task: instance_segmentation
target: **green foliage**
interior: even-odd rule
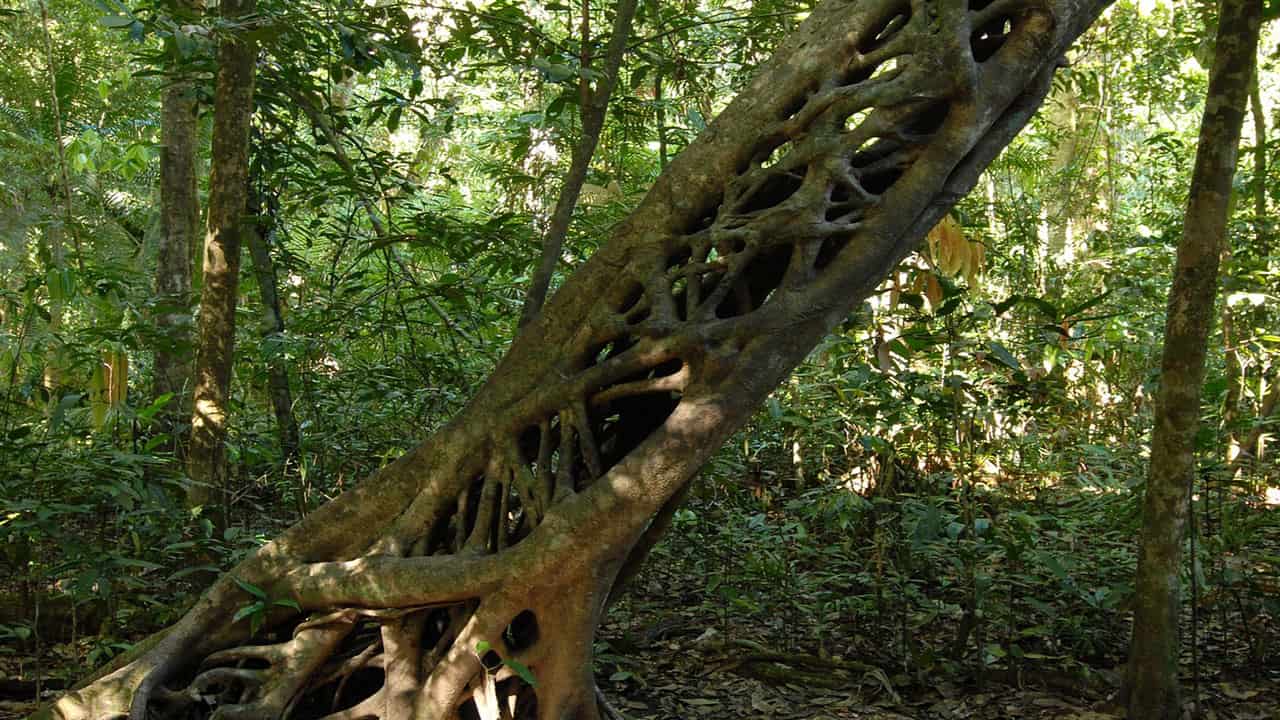
[[[250,626],[250,634],[256,634],[267,614],[273,607],[283,607],[298,611],[302,611],[297,602],[287,598],[271,600],[264,589],[233,576],[235,584],[249,594],[252,599],[249,603],[239,608],[233,616],[231,622],[236,623],[248,618]]]

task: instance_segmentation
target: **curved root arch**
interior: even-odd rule
[[[467,410],[437,437],[388,470],[391,479],[288,536],[298,549],[270,546],[234,572],[303,611],[276,604],[255,636],[232,617],[248,597],[227,579],[167,637],[126,667],[58,704],[65,719],[116,715],[264,720],[285,717],[333,720],[599,718],[591,670],[591,640],[615,579],[653,517],[768,391],[915,241],[975,178],[953,177],[967,163],[985,164],[1038,104],[1043,87],[1027,89],[1102,6],[1070,6],[1073,30],[1062,31],[1048,0],[886,0],[845,7],[838,1],[822,6],[752,88],[771,92],[756,106],[736,100],[652,201],[686,178],[691,188],[711,189],[685,204],[699,209],[630,228],[562,290]],[[708,179],[694,166],[719,141],[739,165],[730,177]],[[405,501],[384,516],[358,509],[378,493]],[[346,522],[359,535],[346,543],[323,533],[325,521]],[[747,122],[748,139],[731,147],[723,137],[736,122]],[[779,89],[776,78],[803,80]]]

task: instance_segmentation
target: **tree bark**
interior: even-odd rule
[[[47,393],[50,409],[56,406],[63,387],[64,356],[62,331],[67,297],[64,276],[67,269],[65,261],[64,222],[51,219],[45,229],[41,252],[44,260],[49,317],[46,325],[51,339],[49,350],[43,364],[42,383]]]
[[[1255,58],[1253,75],[1250,87],[1251,117],[1253,122],[1254,138],[1253,166],[1254,176],[1253,192],[1255,237],[1257,243],[1256,256],[1264,259],[1270,254],[1268,230],[1266,226],[1267,210],[1267,137],[1265,111],[1260,92],[1260,65]]]
[[[249,126],[252,113],[256,42],[230,34],[219,43],[215,99],[207,234],[204,247],[203,283],[199,317],[199,333],[188,466],[190,484],[186,499],[189,507],[221,505],[226,484],[225,449],[230,379],[234,355],[235,315],[239,281],[240,256],[248,189]],[[219,5],[223,19],[233,24],[254,11],[255,0],[225,0]],[[214,515],[224,520],[222,511]]]
[[[1255,57],[1249,90],[1250,112],[1253,123],[1254,144],[1252,156],[1253,164],[1253,183],[1252,187],[1254,244],[1253,252],[1244,254],[1264,261],[1269,256],[1267,217],[1267,167],[1266,152],[1267,138],[1265,112],[1261,98],[1259,80],[1260,65]],[[1221,314],[1226,386],[1222,415],[1222,424],[1227,436],[1227,463],[1234,470],[1242,469],[1236,460],[1242,453],[1236,426],[1246,373],[1239,350],[1240,340],[1237,332],[1235,313],[1228,303],[1224,303]],[[1252,312],[1246,313],[1244,321],[1260,328],[1266,317],[1266,308],[1255,308]],[[1232,249],[1228,246],[1223,249],[1224,263],[1231,268]],[[1230,291],[1232,283],[1226,282],[1223,293]]]
[[[276,210],[273,198],[261,190],[255,192],[251,187],[256,224],[253,232],[248,233],[248,242],[262,307],[262,333],[264,340],[281,339],[285,331],[278,290],[278,278],[270,250],[276,226]],[[289,382],[288,369],[284,356],[278,352],[271,352],[266,359],[268,391],[276,421],[282,456],[282,471],[288,476],[296,470],[300,450],[300,430],[293,412],[293,400]],[[300,517],[306,513],[307,505],[305,489],[299,486],[296,502]]]
[[[670,164],[635,212],[524,329],[471,403],[435,435],[256,552],[218,582],[184,618],[45,711],[66,720],[129,714],[132,720],[214,712],[223,718],[326,717],[331,720],[476,718],[598,719],[591,642],[615,578],[635,552],[646,550],[652,521],[765,397],[971,187],[1039,106],[1067,47],[1105,8],[1105,0],[999,0],[983,5],[957,0],[828,0],[787,39],[737,100]],[[235,612],[253,601],[240,582],[301,607],[265,610],[257,634]],[[538,682],[530,685],[517,668],[527,667]]]
[[[1130,717],[1175,720],[1181,717],[1180,690],[1178,681],[1180,585],[1183,535],[1196,464],[1195,447],[1208,337],[1212,324],[1220,255],[1224,246],[1229,199],[1260,25],[1261,5],[1257,0],[1223,0],[1215,52],[1190,188],[1183,235],[1179,244],[1168,304],[1160,386],[1157,396],[1136,581],[1134,627],[1124,690]]]
[[[590,92],[589,81],[584,77],[580,85],[582,104],[582,136],[574,147],[569,170],[557,200],[544,240],[540,262],[530,283],[519,322],[521,327],[527,326],[541,310],[547,296],[552,276],[561,257],[563,246],[582,187],[584,183],[602,131],[610,98],[617,82],[638,0],[619,0],[600,82],[594,93]],[[583,0],[582,30],[584,47],[583,56],[584,67],[590,56],[587,48],[589,29],[588,0]]]
[[[183,76],[166,89],[162,102],[161,113],[160,197],[161,207],[161,228],[155,281],[157,344],[154,354],[153,393],[158,397],[168,394],[172,396],[161,416],[164,428],[171,436],[171,446],[180,454],[185,444],[177,437],[182,434],[183,415],[190,412],[190,391],[192,379],[192,354],[190,309],[192,276],[192,253],[199,230],[200,214],[196,172],[197,125],[197,103],[194,83]]]
[[[655,120],[657,132],[659,165],[660,171],[665,171],[668,160],[667,137],[665,103],[663,92],[661,69],[655,69],[654,87],[654,93],[656,116]]]

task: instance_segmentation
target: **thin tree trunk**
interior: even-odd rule
[[[521,720],[598,720],[591,643],[615,578],[651,545],[646,531],[661,529],[661,512],[791,370],[856,307],[967,191],[1041,104],[1067,47],[1105,8],[1104,0],[1009,0],[976,7],[965,1],[833,0],[819,4],[725,112],[674,160],[633,214],[518,335],[505,358],[466,408],[436,434],[250,556],[222,579],[172,629],[145,642],[51,708],[63,720],[128,716],[260,718],[325,715],[336,685],[359,673],[364,695],[346,694],[330,719],[439,720],[506,716]],[[265,611],[258,631],[236,613],[253,602],[244,583],[297,605]],[[875,77],[875,71],[892,59],[897,72]],[[531,670],[536,687],[515,670]]]
[[[666,122],[666,112],[661,75],[655,69],[654,89],[658,146],[659,171],[665,171],[668,161]]]
[[[585,122],[590,109],[591,92],[590,81],[585,72],[590,69],[592,57],[591,46],[591,7],[590,0],[581,0],[580,13],[580,30],[579,34],[580,46],[579,64],[580,74],[578,86],[580,115],[585,127]]]
[[[1251,113],[1254,133],[1253,171],[1254,175],[1253,194],[1256,252],[1257,256],[1264,258],[1270,254],[1267,229],[1265,225],[1267,216],[1267,137],[1265,111],[1260,92],[1260,67],[1255,59],[1255,64],[1253,76],[1250,86]]]
[[[71,233],[79,248],[78,237],[74,232],[71,188],[63,143],[64,119],[57,91],[56,70],[48,10],[45,0],[40,0],[39,6],[41,15],[47,79],[54,125],[54,139],[60,184],[56,192],[50,191],[51,200],[62,203],[63,219],[59,221],[51,219],[45,234],[47,244],[46,251],[48,256],[46,277],[49,305],[48,330],[53,339],[53,349],[45,360],[43,372],[43,383],[51,403],[56,403],[63,382],[62,373],[64,359],[61,350],[64,313],[67,298],[62,275],[66,269],[64,235]],[[81,253],[77,250],[77,259],[84,268]]]
[[[254,232],[247,233],[248,242],[262,306],[262,332],[264,339],[282,338],[285,331],[278,290],[278,278],[270,250],[276,227],[276,210],[273,199],[260,190],[255,192],[251,187],[250,191],[257,220]],[[281,352],[272,352],[267,356],[268,390],[277,424],[278,435],[282,453],[282,470],[286,476],[292,475],[296,469],[300,450],[300,430],[293,412],[293,403],[285,357]],[[301,517],[306,512],[305,494],[300,487],[296,503]]]
[[[1228,462],[1235,453],[1237,441],[1235,425],[1238,418],[1238,411],[1243,388],[1244,376],[1239,349],[1234,313],[1224,296],[1221,311],[1221,332],[1222,336],[1225,379],[1226,386],[1221,415],[1221,426],[1227,437]],[[1231,248],[1224,245],[1222,256],[1223,263],[1229,267],[1232,256]]]
[[[1195,447],[1208,337],[1212,325],[1219,261],[1224,243],[1231,186],[1259,31],[1261,4],[1255,0],[1223,0],[1212,71],[1190,188],[1183,235],[1179,244],[1167,312],[1160,387],[1157,396],[1136,581],[1134,626],[1125,686],[1130,717],[1175,720],[1181,717],[1180,690],[1178,681],[1180,584],[1182,544],[1190,492],[1196,469]]]
[[[57,92],[56,70],[47,4],[44,0],[39,1],[44,39],[46,67],[54,123],[56,155],[58,164],[65,222],[65,232],[71,234],[76,250],[76,262],[80,270],[84,271],[84,260],[79,235],[75,232],[71,186],[63,141],[64,121],[60,99]]]
[[[569,170],[557,200],[544,241],[539,265],[530,283],[519,322],[521,327],[528,325],[538,314],[544,305],[555,269],[561,257],[563,246],[582,187],[584,183],[602,131],[609,101],[617,82],[638,0],[619,0],[601,78],[595,92],[591,93],[585,77],[580,86],[583,100],[582,113],[582,136],[574,148]],[[587,34],[589,26],[587,19],[588,0],[584,0],[582,33]],[[584,58],[590,57],[584,49]]]
[[[1253,185],[1252,190],[1253,210],[1254,248],[1253,257],[1265,259],[1269,255],[1267,219],[1267,175],[1265,110],[1262,104],[1259,82],[1259,65],[1256,58],[1249,90],[1251,117],[1253,121],[1254,146],[1252,155],[1253,165]],[[1226,377],[1226,388],[1222,413],[1222,425],[1227,435],[1227,463],[1236,470],[1240,469],[1236,459],[1242,453],[1236,426],[1239,413],[1239,405],[1246,377],[1239,350],[1240,339],[1235,324],[1235,312],[1225,301],[1222,310],[1222,328]],[[1245,314],[1245,322],[1258,326],[1265,322],[1266,308],[1257,308]],[[1229,268],[1233,253],[1230,247],[1224,247],[1223,258]]]
[[[229,390],[234,354],[235,319],[248,184],[249,126],[252,113],[256,43],[244,37],[228,36],[219,45],[215,100],[207,235],[204,247],[203,283],[199,320],[199,335],[188,467],[191,484],[187,496],[188,507],[222,505],[226,485],[225,440],[227,429]],[[233,23],[254,11],[255,0],[224,0],[220,6],[222,18]],[[215,512],[215,516],[225,522],[225,512]]]
[[[64,234],[65,224],[52,218],[45,229],[42,253],[45,257],[46,285],[49,315],[47,323],[48,332],[52,338],[51,348],[43,362],[42,382],[52,408],[58,401],[63,382],[62,373],[63,363],[62,342],[63,323],[67,298],[65,284],[63,279],[66,268]]]
[[[168,394],[172,396],[161,416],[165,431],[171,434],[171,447],[181,455],[186,444],[178,436],[185,434],[181,428],[191,413],[192,353],[190,306],[191,300],[192,268],[191,256],[199,233],[200,214],[196,175],[197,113],[196,88],[191,80],[183,78],[176,81],[165,91],[161,109],[161,131],[160,182],[161,226],[155,284],[157,304],[155,318],[158,340],[154,355],[153,391],[156,397]]]

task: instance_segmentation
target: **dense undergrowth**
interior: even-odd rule
[[[990,475],[977,466],[967,474],[896,456],[890,481],[874,442],[815,449],[817,435],[796,430],[795,385],[714,460],[641,577],[616,609],[599,650],[597,670],[622,692],[645,684],[645,670],[629,653],[646,637],[662,637],[688,613],[728,626],[751,627],[754,641],[780,652],[850,660],[880,669],[893,687],[928,686],[931,677],[978,683],[1024,677],[1063,677],[1063,683],[1107,683],[1125,657],[1142,460],[1138,453],[1087,446],[1069,477]],[[291,522],[302,476],[274,476],[269,464],[247,466],[231,507],[234,522],[219,535],[208,517],[181,510],[181,478],[156,448],[122,449],[103,436],[77,435],[74,411],[57,425],[59,435],[10,432],[5,442],[4,576],[1,664],[12,700],[32,700],[36,689],[59,688],[181,614],[211,576]],[[1210,670],[1266,679],[1280,670],[1280,512],[1240,483],[1227,484],[1210,468],[1196,494],[1195,562],[1186,569],[1187,627],[1194,612],[1198,655]],[[358,473],[381,462],[395,445],[340,445],[341,472]],[[369,438],[394,436],[390,425]]]

